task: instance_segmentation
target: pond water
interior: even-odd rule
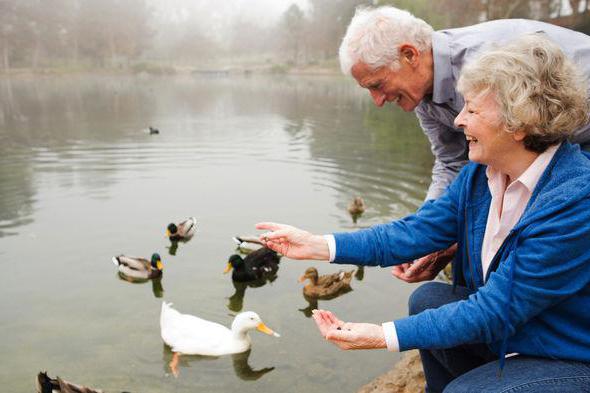
[[[35,375],[40,371],[110,392],[222,392],[233,390],[252,392],[353,391],[390,368],[399,357],[385,351],[342,352],[321,338],[308,314],[312,306],[331,310],[344,320],[378,323],[406,315],[407,297],[415,287],[393,279],[389,269],[369,268],[351,284],[354,290],[340,297],[310,305],[303,296],[297,279],[308,266],[316,266],[321,274],[341,269],[322,262],[282,260],[276,279],[262,287],[236,288],[222,271],[235,246],[231,237],[240,234],[255,234],[254,223],[265,220],[289,223],[319,233],[351,230],[401,217],[416,210],[425,196],[432,162],[429,146],[413,115],[394,108],[376,109],[366,93],[345,77],[189,77],[161,78],[78,76],[74,77],[0,79],[0,258],[3,275],[0,308],[0,380],[5,392],[33,392]],[[170,374],[167,367],[172,355],[160,338],[159,315],[162,299],[172,302],[178,310],[229,326],[237,311],[253,310],[282,337],[276,338],[253,332],[251,352],[237,356],[208,357],[182,356],[178,379]],[[133,284],[119,279],[110,257],[120,254],[148,256],[159,251],[164,261],[163,298],[157,298],[151,283]],[[197,235],[173,254],[165,235],[166,224],[191,216],[198,218]],[[368,209],[355,225],[345,209],[355,195],[363,196]],[[160,135],[146,133],[147,126],[158,127]]]

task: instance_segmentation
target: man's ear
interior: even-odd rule
[[[402,44],[399,49],[400,58],[400,62],[404,61],[412,66],[416,66],[419,60],[420,52],[416,47],[410,44]]]

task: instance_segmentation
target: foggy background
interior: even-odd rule
[[[547,21],[586,32],[590,31],[588,20],[589,0],[407,0],[385,1],[332,0],[88,0],[0,0],[0,69],[5,72],[17,69],[72,71],[94,69],[127,70],[152,73],[172,73],[184,70],[225,70],[238,66],[243,70],[283,72],[295,67],[321,67],[337,70],[336,55],[340,40],[356,6],[391,4],[408,9],[437,28],[456,27],[493,19],[522,17]]]

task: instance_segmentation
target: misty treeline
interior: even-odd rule
[[[240,15],[226,16],[212,8],[209,0],[198,0],[182,3],[172,1],[144,0],[0,0],[0,68],[87,67],[98,68],[127,67],[147,63],[163,64],[171,66],[193,66],[243,63],[266,64],[308,65],[334,59],[341,39],[356,7],[360,5],[381,5],[390,4],[407,9],[432,24],[435,28],[456,27],[493,19],[519,17],[553,21],[568,27],[584,27],[590,4],[590,0],[384,0],[377,1],[345,0],[308,0],[308,7],[302,8],[293,2],[277,19],[270,21]],[[215,4],[221,10],[225,2],[221,1]],[[562,15],[564,9],[570,11]]]

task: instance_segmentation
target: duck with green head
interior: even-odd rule
[[[150,261],[144,258],[121,255],[112,258],[113,263],[117,266],[120,274],[127,277],[135,279],[150,279],[160,277],[162,276],[163,266],[160,255],[157,253],[153,253]]]
[[[167,226],[166,235],[172,242],[179,241],[187,241],[191,239],[194,235],[196,230],[196,217],[191,217],[179,223],[171,223]]]
[[[232,276],[232,280],[240,282],[247,282],[270,277],[276,274],[280,260],[280,258],[276,252],[268,248],[264,247],[252,252],[244,258],[236,254],[231,256],[224,273],[227,273],[233,269]]]

